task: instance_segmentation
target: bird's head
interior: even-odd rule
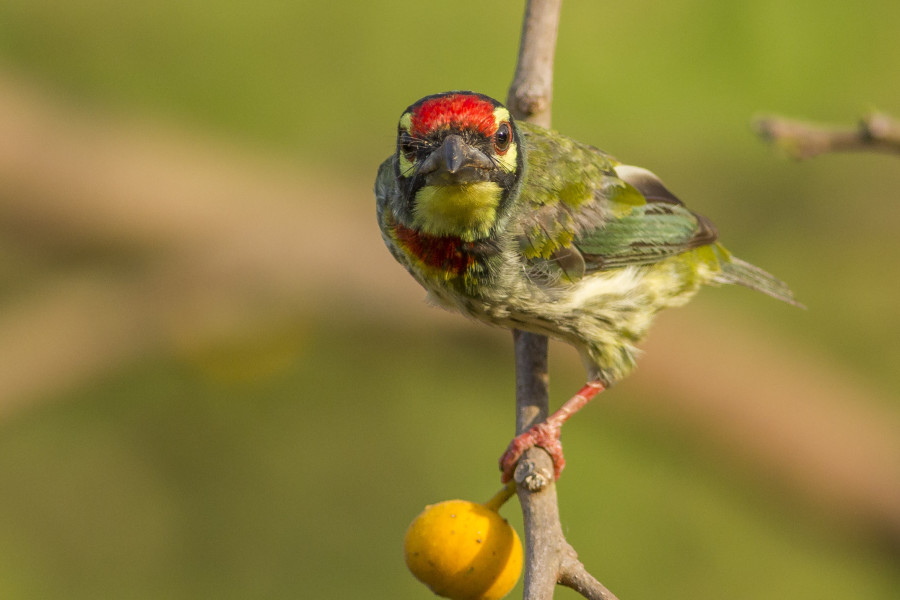
[[[402,206],[397,207],[408,224],[429,235],[458,237],[469,242],[488,237],[506,212],[520,180],[524,168],[522,143],[516,126],[507,109],[494,99],[480,94],[456,91],[427,96],[408,107],[401,116],[398,127],[395,168]]]

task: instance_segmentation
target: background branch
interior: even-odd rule
[[[545,451],[536,447],[526,452],[517,465],[515,477],[525,528],[525,565],[524,600],[543,600],[552,598],[556,583],[569,586],[591,600],[614,600],[614,596],[592,576],[586,570],[562,532],[551,459]],[[526,7],[516,71],[508,93],[507,105],[514,117],[546,127],[550,127],[551,115],[553,63],[562,0],[528,0]],[[516,360],[516,433],[520,434],[547,418],[549,410],[547,356],[548,344],[546,336],[520,331],[513,331]]]
[[[873,112],[863,117],[856,127],[839,127],[816,124],[777,116],[767,116],[756,119],[753,126],[758,135],[792,158],[805,159],[831,152],[866,151],[900,154],[900,122],[885,113]]]

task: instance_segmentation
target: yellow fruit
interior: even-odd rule
[[[523,556],[522,545],[516,532],[498,513],[496,498],[484,505],[462,500],[451,500],[428,506],[411,524],[406,534],[404,546],[407,565],[414,575],[436,594],[455,600],[497,600],[505,596],[515,585],[521,572]]]

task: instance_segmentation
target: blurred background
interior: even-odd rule
[[[433,596],[407,573],[400,548],[406,526],[424,505],[452,497],[485,501],[500,487],[495,461],[514,432],[512,336],[424,305],[423,293],[384,249],[375,223],[372,187],[377,166],[393,149],[396,120],[406,105],[429,93],[463,87],[504,99],[514,68],[523,8],[519,0],[455,3],[159,0],[149,2],[6,0],[0,1],[0,598],[428,598]],[[838,1],[704,0],[609,2],[565,0],[556,62],[554,127],[658,173],[692,208],[713,218],[731,251],[789,281],[806,311],[742,289],[705,289],[690,306],[661,315],[637,372],[573,419],[563,435],[569,465],[559,485],[563,527],[588,568],[622,599],[897,598],[900,582],[900,320],[897,284],[900,160],[882,154],[831,155],[800,163],[785,160],[753,136],[748,122],[762,112],[849,125],[872,108],[900,115],[900,4],[893,0]],[[553,343],[550,358],[554,406],[580,387],[584,374],[573,350]],[[522,531],[515,500],[502,511]]]

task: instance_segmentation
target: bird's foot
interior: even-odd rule
[[[536,425],[513,439],[500,459],[500,468],[502,472],[501,481],[506,483],[512,480],[516,464],[524,452],[532,447],[537,446],[547,451],[553,461],[554,467],[554,480],[558,479],[565,464],[560,438],[562,425],[576,412],[584,406],[597,394],[605,388],[605,384],[599,380],[591,380],[545,421]]]
[[[560,440],[561,430],[561,423],[555,423],[541,422],[513,439],[500,459],[500,468],[502,472],[501,481],[506,483],[512,480],[515,468],[519,460],[526,450],[536,446],[543,448],[551,457],[554,467],[554,480],[558,479],[565,465],[565,461]]]

